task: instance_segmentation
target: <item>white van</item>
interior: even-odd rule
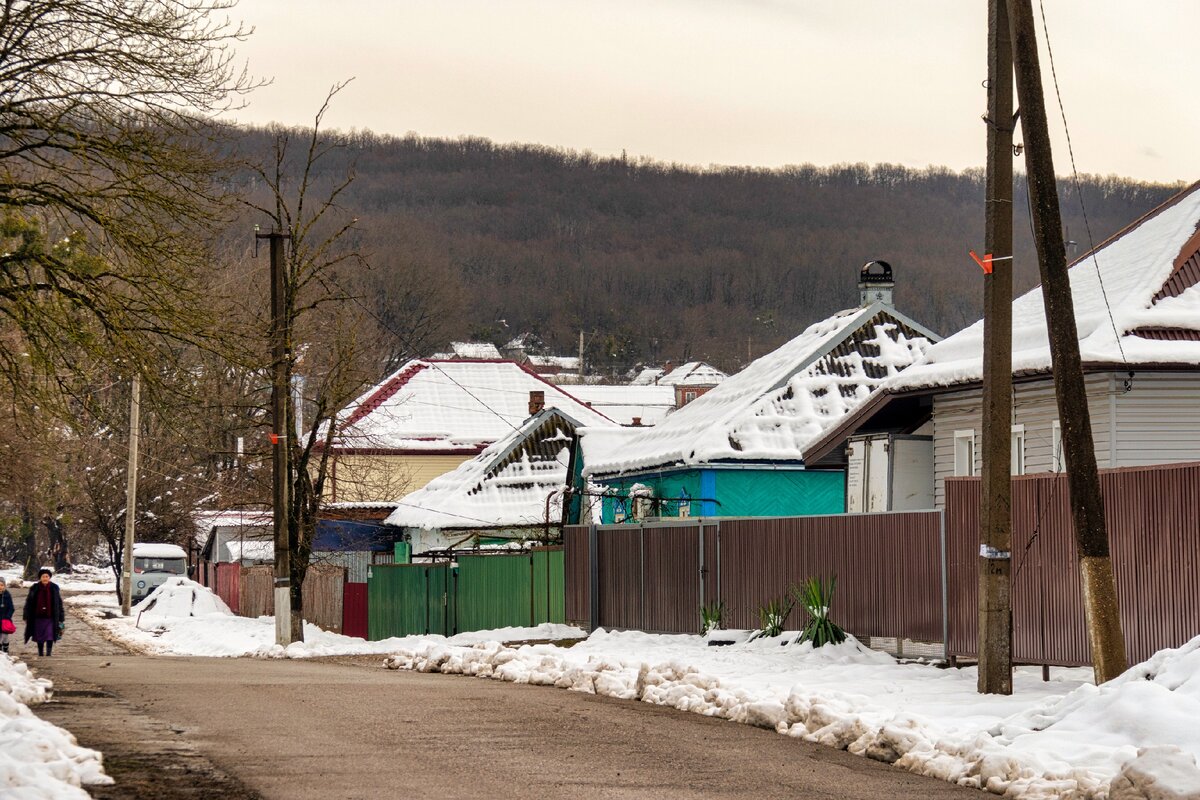
[[[158,543],[135,543],[133,550],[133,569],[131,603],[138,603],[169,578],[176,576],[187,576],[187,559],[185,551],[180,546]]]

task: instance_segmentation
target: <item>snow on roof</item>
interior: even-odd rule
[[[547,408],[532,417],[502,440],[495,442],[479,455],[404,497],[384,523],[388,525],[429,529],[450,528],[519,527],[545,523],[548,499],[561,493],[566,484],[572,436],[579,422],[557,409]],[[550,499],[551,523],[561,517],[561,505]]]
[[[579,366],[579,358],[575,356],[528,355],[528,363],[535,368],[554,367],[569,370],[578,370]]]
[[[644,367],[630,383],[635,386],[656,384],[664,374],[664,369],[656,367]]]
[[[437,354],[432,358],[439,359],[464,359],[487,360],[501,360],[503,357],[496,346],[489,342],[450,342],[450,351]]]
[[[1155,364],[1200,365],[1200,210],[1200,182],[1192,186],[1076,262],[1069,269],[1082,362],[1086,364],[1138,365]],[[982,380],[982,320],[930,347],[922,362],[887,383],[885,388],[894,391],[969,383]],[[1042,293],[1040,285],[1013,301],[1013,372],[1048,371],[1051,364]],[[1120,346],[1113,329],[1120,332]]]
[[[673,387],[660,385],[593,385],[583,384],[572,386],[572,393],[579,399],[621,425],[631,425],[635,417],[640,419],[643,425],[656,425],[662,422],[675,407],[675,392]]]
[[[545,407],[557,407],[586,425],[604,425],[611,422],[602,414],[587,407],[565,391],[512,361],[454,361],[412,360],[348,406],[339,415],[340,432],[335,445],[345,448],[375,448],[411,451],[448,451],[475,454],[483,447],[509,435],[529,417],[530,391],[544,392]]]
[[[273,525],[273,515],[272,511],[244,510],[231,509],[227,510],[195,511],[193,516],[197,529],[199,538],[203,539],[213,527],[260,527]]]
[[[186,558],[187,554],[182,547],[173,544],[157,543],[135,543],[133,548],[134,558],[156,558],[160,559],[169,558]]]
[[[798,337],[756,361],[650,429],[585,429],[581,432],[587,475],[610,474],[668,465],[708,463],[716,460],[800,461],[807,443],[865,399],[875,386],[917,361],[937,336],[888,306],[878,302],[868,307],[841,312],[809,327]]]
[[[726,373],[704,362],[688,362],[660,377],[657,382],[660,385],[674,386],[678,385],[691,386],[714,386],[720,383],[728,377]]]

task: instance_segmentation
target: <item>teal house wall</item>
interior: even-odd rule
[[[845,512],[845,480],[843,471],[743,467],[723,468],[719,466],[674,470],[599,480],[603,485],[612,489],[617,496],[603,498],[601,521],[606,524],[633,520],[635,516],[634,502],[628,499],[629,491],[637,484],[650,487],[658,500],[651,513],[659,517],[770,516],[792,516],[838,514]]]

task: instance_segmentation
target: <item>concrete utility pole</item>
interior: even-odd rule
[[[281,646],[292,643],[290,550],[288,521],[289,513],[289,466],[287,410],[289,388],[287,374],[288,346],[289,333],[286,316],[286,286],[284,264],[284,240],[290,238],[287,234],[274,231],[268,233],[255,233],[257,239],[269,239],[270,253],[271,285],[272,394],[272,411],[271,434],[273,461],[273,519],[275,554],[274,585],[276,640]]]
[[[1081,575],[1083,600],[1096,684],[1110,680],[1126,670],[1127,664],[1093,441],[1062,233],[1062,225],[1045,110],[1033,13],[1030,0],[1008,0],[1017,88],[1026,153],[1035,243],[1037,248],[1073,520]]]
[[[1011,521],[1012,324],[1013,105],[1012,56],[1006,0],[989,0],[987,149],[985,251],[984,298],[982,458],[979,576],[979,659],[977,685],[978,693],[1012,694]]]
[[[127,470],[127,483],[125,535],[122,564],[122,614],[129,617],[131,613],[132,578],[133,570],[133,552],[135,532],[137,482],[140,416],[140,376],[135,373],[132,379],[130,421],[130,440]]]

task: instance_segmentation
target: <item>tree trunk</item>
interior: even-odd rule
[[[23,579],[31,581],[36,580],[39,566],[37,557],[36,536],[36,531],[31,510],[27,505],[23,505],[21,512],[21,537],[25,547],[25,556],[23,574]]]
[[[53,561],[53,567],[56,574],[72,571],[69,555],[69,546],[61,516],[47,516],[43,518],[43,523],[47,530],[49,537],[49,554]]]

